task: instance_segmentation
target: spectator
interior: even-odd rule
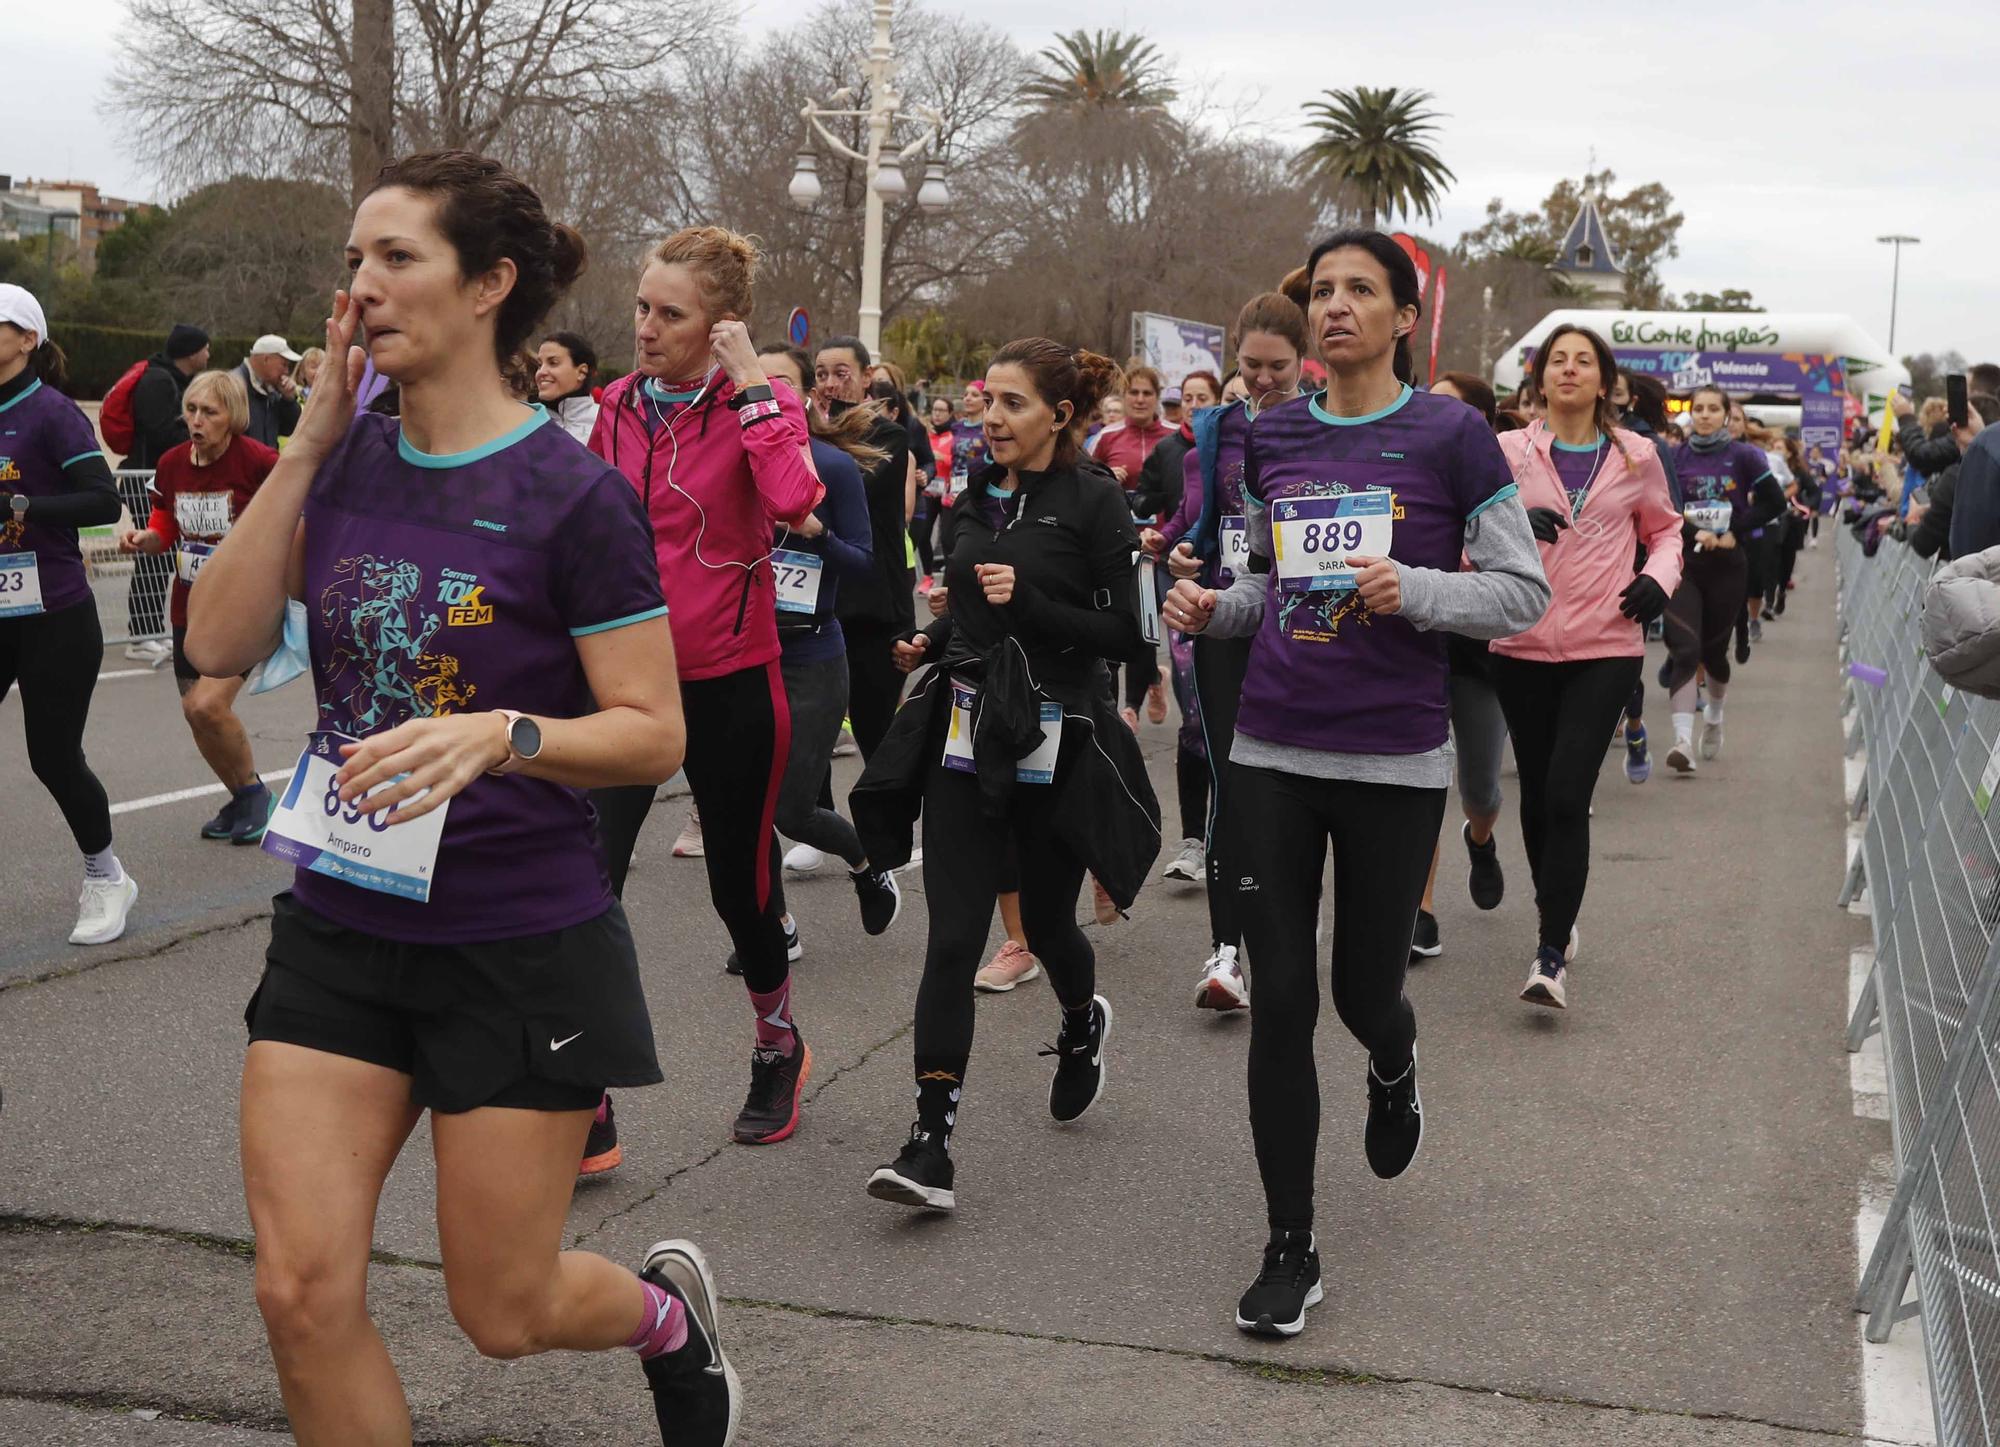
[[[1159,408],[1162,421],[1170,428],[1178,429],[1184,421],[1183,410],[1183,393],[1181,387],[1167,386],[1161,392],[1159,398]]]
[[[536,397],[566,431],[580,442],[587,444],[601,408],[593,393],[599,358],[588,340],[574,331],[559,331],[549,334],[537,348]]]
[[[1908,544],[1918,555],[1948,561],[1962,554],[1955,541],[1955,517],[1964,474],[1975,442],[1989,425],[1985,419],[2000,420],[2000,396],[1977,392],[1968,397],[1968,423],[1963,429],[1956,429],[1963,456],[1929,482],[1927,503],[1912,509],[1906,523]]]
[[[306,349],[292,371],[292,379],[301,399],[305,398],[314,384],[320,366],[326,356],[323,348],[313,346]]]
[[[1925,480],[1936,476],[1960,460],[1961,450],[1945,417],[1945,405],[1942,398],[1927,399],[1921,411],[1899,390],[1891,393],[1890,406],[1898,420],[1896,437],[1910,470],[1917,475],[1906,479],[1906,496]]]
[[[244,389],[248,402],[249,425],[242,435],[275,450],[280,438],[289,437],[302,416],[298,387],[289,368],[302,360],[301,354],[292,350],[283,336],[268,333],[258,338],[247,356],[232,372]]]

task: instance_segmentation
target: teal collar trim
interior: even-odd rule
[[[1552,447],[1557,450],[1575,453],[1593,453],[1603,448],[1604,442],[1603,434],[1597,434],[1586,444],[1569,444],[1552,438]]]
[[[1394,401],[1377,411],[1363,415],[1350,417],[1338,416],[1326,411],[1322,404],[1327,394],[1324,390],[1313,397],[1309,404],[1312,415],[1323,423],[1339,426],[1354,426],[1378,421],[1393,414],[1406,405],[1414,392],[1409,384],[1405,383]]]
[[[5,412],[35,394],[44,385],[37,379],[30,382],[28,386],[15,396],[4,403],[0,403],[0,412]]]
[[[402,460],[416,466],[429,469],[449,469],[467,465],[493,455],[520,442],[551,420],[547,410],[538,403],[529,405],[531,416],[517,427],[488,442],[468,450],[447,454],[432,454],[421,451],[412,445],[398,426],[398,453]]]

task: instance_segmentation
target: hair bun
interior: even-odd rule
[[[584,272],[588,263],[588,247],[582,235],[568,223],[556,222],[552,224],[550,258],[554,282],[558,290],[567,290]]]

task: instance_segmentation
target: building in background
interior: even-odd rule
[[[1605,230],[1594,196],[1586,193],[1582,206],[1564,236],[1556,259],[1549,268],[1576,289],[1583,306],[1615,308],[1624,306],[1625,271]]]
[[[14,179],[0,174],[0,239],[22,240],[47,234],[51,217],[55,219],[55,233],[74,241],[79,265],[86,274],[95,271],[98,243],[135,213],[149,208],[147,204],[103,195],[92,181]]]

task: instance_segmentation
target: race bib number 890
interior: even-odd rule
[[[1355,587],[1354,574],[1347,561],[1350,555],[1381,557],[1389,555],[1393,540],[1393,501],[1388,489],[1373,489],[1336,497],[1285,499],[1272,504],[1274,563],[1281,590],[1291,592],[1318,591],[1350,591]]]

